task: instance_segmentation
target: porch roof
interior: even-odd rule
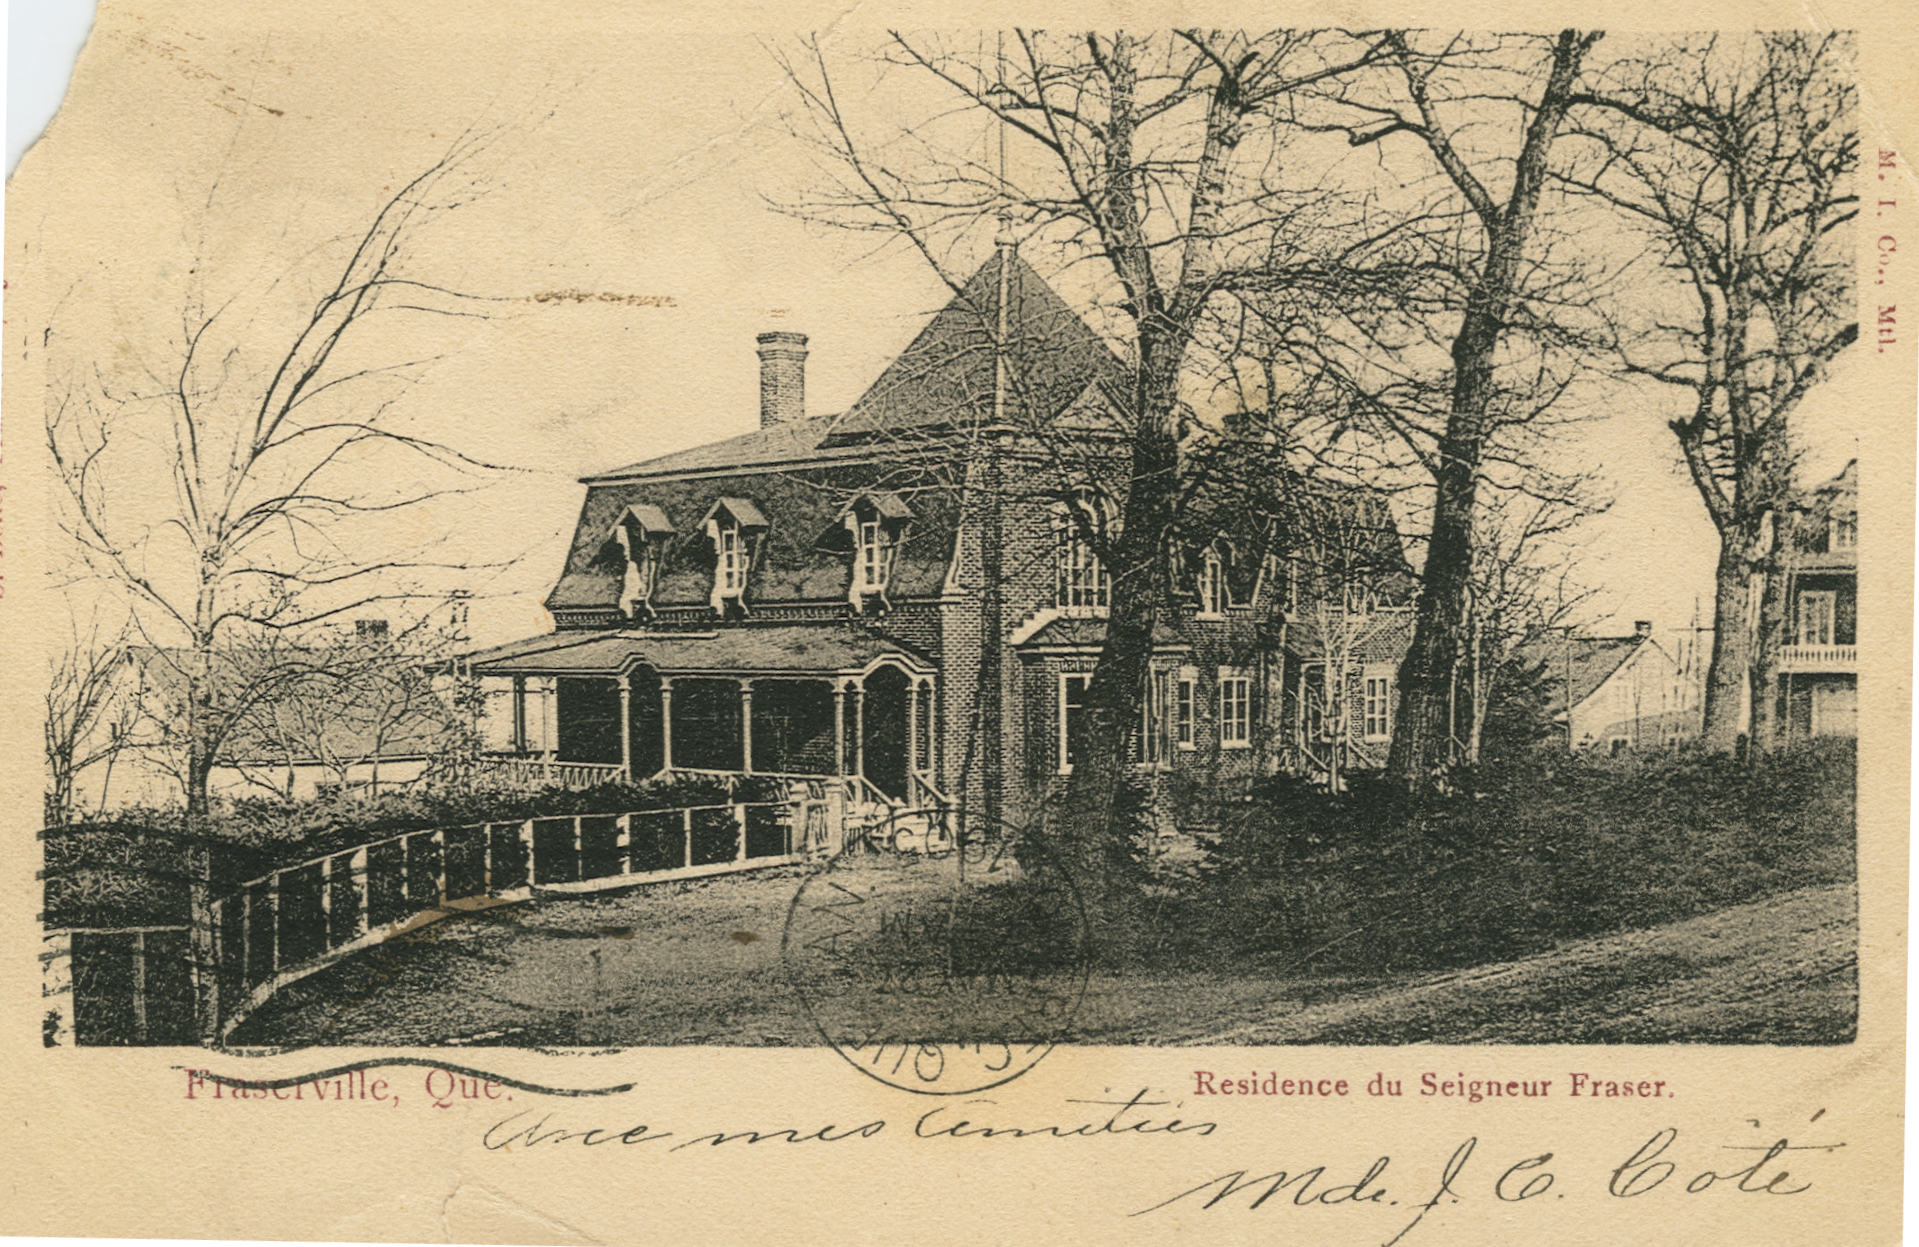
[[[827,625],[772,625],[731,627],[697,634],[626,631],[577,634],[557,633],[510,643],[469,655],[472,671],[482,675],[617,675],[644,665],[664,675],[788,675],[817,677],[861,674],[881,657],[893,657],[918,670],[930,671],[933,665],[914,648],[853,623]]]

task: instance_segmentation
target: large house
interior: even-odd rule
[[[1789,738],[1857,735],[1858,636],[1857,632],[1858,512],[1857,463],[1852,461],[1833,479],[1805,492],[1787,546],[1785,564],[1788,635],[1778,661],[1781,730]]]
[[[838,780],[894,810],[954,801],[990,820],[1028,818],[1072,770],[1072,730],[1103,642],[1113,583],[1100,551],[1126,490],[1129,368],[1014,249],[1002,245],[847,412],[819,417],[804,410],[806,337],[789,331],[760,334],[760,427],[736,437],[591,476],[566,564],[546,603],[556,630],[472,655],[472,669],[494,692],[496,745],[534,774],[749,774]],[[1393,675],[1410,637],[1410,587],[1398,535],[1383,501],[1362,491],[1274,485],[1285,476],[1272,446],[1248,437],[1213,456],[1224,468],[1193,491],[1172,579],[1178,587],[1160,611],[1133,761],[1163,795],[1219,792],[1284,768],[1316,774],[1382,762],[1393,716]]]

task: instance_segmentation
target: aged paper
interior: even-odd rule
[[[806,1241],[1881,1244],[1901,1237],[1914,452],[1914,24],[1891,6],[1397,6],[1226,13],[1206,31],[1167,11],[251,4],[104,4],[61,113],[8,185],[0,607],[5,739],[6,1194],[0,1232],[33,1235],[513,1243]]]

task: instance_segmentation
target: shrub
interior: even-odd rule
[[[1571,938],[1671,921],[1799,887],[1854,878],[1854,753],[1850,742],[1821,741],[1762,758],[1754,766],[1692,752],[1623,759],[1535,755],[1470,777],[1471,791],[1421,802],[1376,779],[1356,780],[1349,792],[1335,796],[1287,778],[1265,782],[1239,819],[1222,828],[1201,880],[1168,914],[1188,928],[1172,943],[1219,952],[1284,954],[1315,966],[1375,970],[1461,965],[1520,956]]]

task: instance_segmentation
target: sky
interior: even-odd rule
[[[477,198],[419,231],[408,270],[488,299],[485,318],[424,326],[401,319],[360,344],[356,361],[442,356],[391,396],[400,426],[511,469],[407,523],[436,534],[463,560],[492,566],[475,574],[474,640],[485,644],[550,628],[539,602],[557,575],[584,491],[576,478],[757,427],[756,332],[786,328],[809,334],[808,410],[825,413],[847,407],[947,297],[944,285],[914,253],[873,235],[826,230],[775,210],[818,175],[783,119],[797,101],[759,38],[618,30],[555,19],[513,40],[437,29],[394,10],[377,38],[342,39],[330,25],[260,32],[241,22],[174,25],[109,7],[79,65],[82,81],[111,82],[61,113],[48,144],[28,154],[20,176],[58,181],[66,210],[12,225],[8,243],[40,247],[49,273],[70,273],[74,287],[56,328],[67,368],[114,362],[154,370],[178,343],[180,291],[254,310],[264,324],[315,276],[286,262],[360,226],[390,188],[432,162],[467,127],[500,134],[473,164]],[[1714,538],[1658,409],[1634,400],[1595,415],[1570,448],[1616,483],[1616,505],[1586,528],[1581,576],[1598,590],[1587,616],[1596,632],[1627,632],[1635,619],[1682,627],[1710,604]],[[1852,358],[1802,412],[1805,479],[1829,477],[1856,453],[1855,413],[1841,398]]]

